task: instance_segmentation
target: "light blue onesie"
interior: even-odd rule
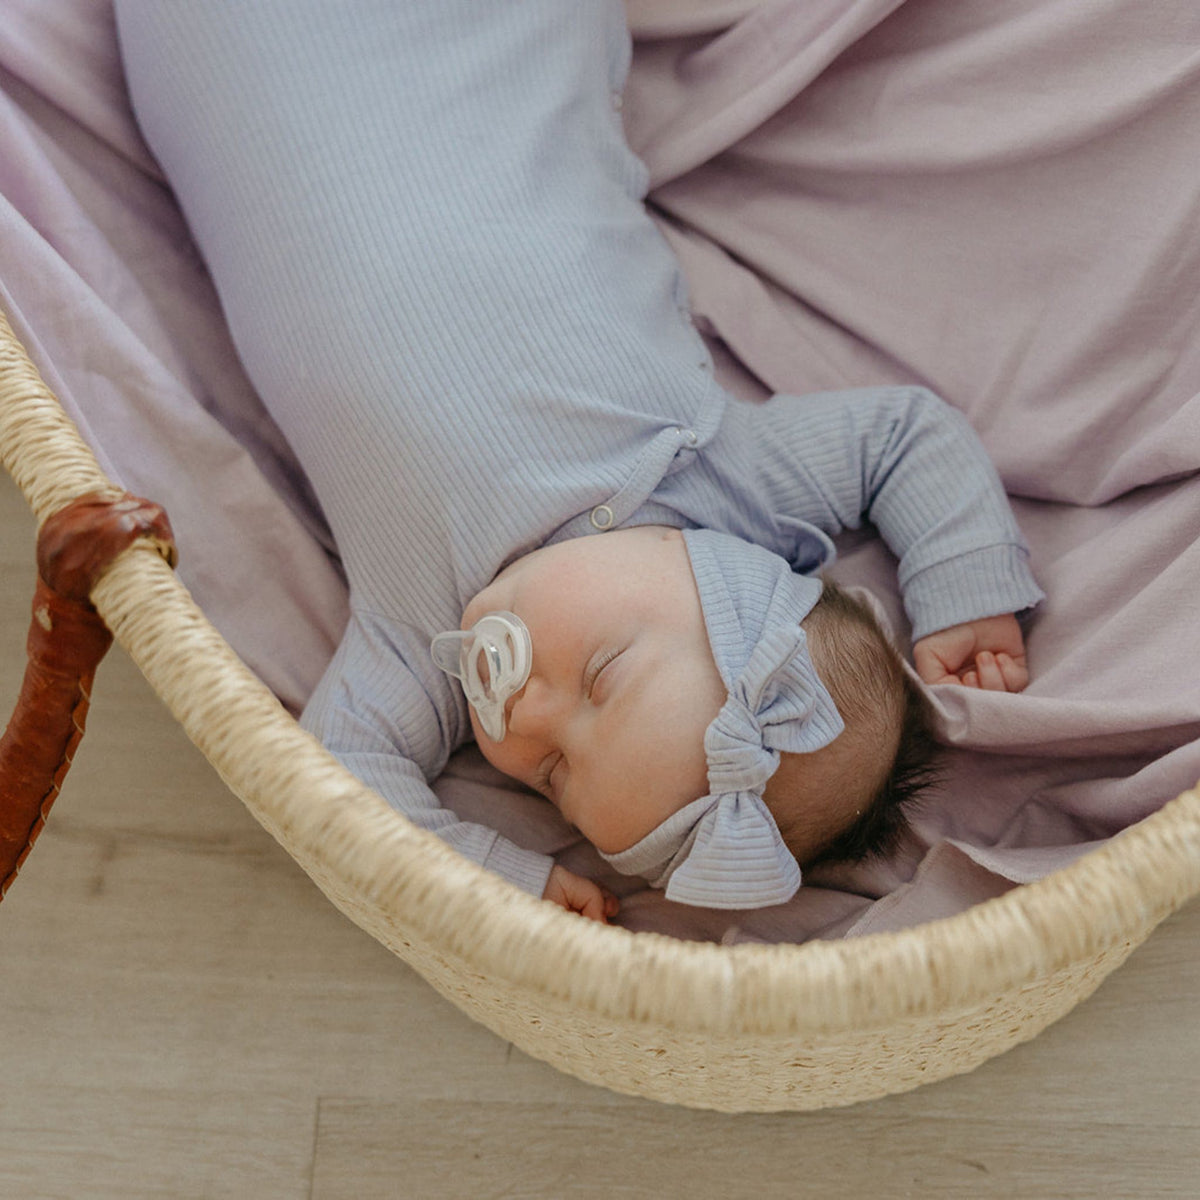
[[[631,50],[620,0],[449,0],[330,3],[326,0],[117,0],[119,31],[138,119],[177,194],[212,273],[245,366],[311,479],[338,543],[350,585],[351,623],[303,719],[347,766],[402,812],[468,856],[540,896],[551,862],[441,808],[429,786],[471,732],[460,687],[429,661],[431,634],[458,626],[465,603],[509,561],[548,542],[644,523],[713,528],[759,543],[807,573],[831,559],[831,536],[870,517],[900,560],[900,580],[916,637],[964,620],[1025,609],[1041,598],[994,469],[963,418],[920,389],[876,389],[742,404],[716,384],[708,351],[688,319],[685,286],[671,253],[643,208],[646,172],[624,142],[618,102]]]

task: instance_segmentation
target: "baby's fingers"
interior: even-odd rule
[[[1028,673],[1023,663],[1006,654],[997,654],[987,651],[981,651],[975,658],[976,671],[971,673],[977,677],[977,686],[984,690],[1015,692],[1022,690],[1028,682]]]
[[[979,687],[984,690],[999,691],[1007,691],[1003,673],[995,655],[987,651],[982,651],[976,657],[975,661]]]
[[[1010,692],[1018,692],[1023,690],[1029,682],[1029,674],[1024,658],[1016,659],[1009,655],[1001,653],[996,656],[997,660],[1006,688]]]
[[[615,916],[619,908],[619,902],[615,896],[606,889],[596,887],[576,910],[584,917],[604,923],[611,917]]]
[[[914,666],[922,680],[928,684],[957,684],[963,682],[958,672],[962,660],[960,655],[957,662],[948,662],[944,656],[938,652],[934,638],[927,638],[917,643],[914,648]]]

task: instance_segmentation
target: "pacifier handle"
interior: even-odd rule
[[[528,629],[516,614],[506,611],[496,611],[484,615],[468,630],[455,630],[437,634],[432,640],[430,650],[434,665],[461,680],[466,697],[473,707],[486,734],[494,741],[502,741],[507,731],[505,704],[525,686],[532,667],[532,642]]]

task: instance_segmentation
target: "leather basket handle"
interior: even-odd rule
[[[126,493],[115,498],[95,493],[81,496],[47,519],[39,531],[37,547],[38,579],[27,643],[28,664],[14,714],[0,741],[0,899],[7,892],[45,824],[47,814],[59,792],[84,732],[95,670],[113,638],[89,599],[92,589],[117,556],[138,539],[149,538],[172,567],[177,557],[169,522],[161,506]]]

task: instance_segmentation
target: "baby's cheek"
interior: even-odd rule
[[[629,799],[624,797],[613,797],[604,803],[594,803],[591,797],[578,798],[578,794],[563,807],[563,815],[590,843],[603,853],[618,853],[628,849],[639,841],[649,830],[643,830],[640,816]]]
[[[611,854],[627,850],[638,843],[676,812],[704,794],[686,785],[681,787],[679,778],[673,775],[658,782],[642,777],[631,787],[626,781],[605,788],[602,795],[584,794],[579,788],[563,810],[566,817],[599,851]]]
[[[513,744],[507,736],[502,742],[496,742],[489,738],[483,730],[473,709],[469,709],[471,728],[480,751],[490,764],[506,775],[513,775]]]

